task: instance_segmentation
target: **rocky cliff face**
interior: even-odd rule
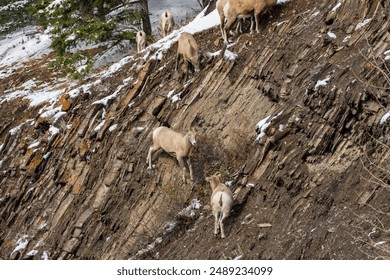
[[[262,17],[261,34],[243,34],[229,50],[237,55],[235,61],[215,56],[205,61],[202,71],[192,74],[186,83],[173,71],[176,45],[160,60],[149,60],[143,64],[141,57],[127,60],[112,76],[98,75],[83,83],[91,85],[83,87],[78,93],[68,92],[61,97],[52,116],[39,114],[39,108],[28,106],[28,101],[16,100],[1,103],[0,152],[0,257],[4,259],[39,259],[47,256],[53,259],[116,259],[139,258],[154,259],[342,259],[389,258],[390,173],[389,122],[383,116],[390,111],[389,80],[389,60],[385,60],[390,40],[390,2],[377,0],[321,0],[317,1],[295,0],[272,10]],[[198,147],[191,152],[195,181],[183,183],[180,169],[171,155],[160,153],[153,170],[147,170],[146,158],[151,142],[151,131],[159,125],[166,125],[183,132],[192,127],[196,127]],[[225,227],[227,238],[214,237],[209,201],[211,190],[203,177],[219,171],[236,196],[236,203]],[[23,72],[16,73],[0,81],[2,92],[10,88],[16,88],[32,77],[42,81],[53,75],[42,61],[27,64]],[[213,42],[221,36],[217,27],[195,35],[202,50],[212,52],[219,50]],[[174,103],[171,96],[181,99]]]

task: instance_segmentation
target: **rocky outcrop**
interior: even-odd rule
[[[131,59],[112,76],[106,75],[95,81],[91,78],[77,95],[66,91],[56,106],[59,119],[43,118],[36,108],[29,108],[24,101],[1,102],[0,153],[0,257],[4,259],[39,259],[45,255],[55,259],[117,259],[140,258],[183,259],[338,259],[389,258],[389,132],[389,122],[380,122],[383,115],[389,111],[389,62],[384,59],[384,53],[389,49],[390,7],[387,1],[374,0],[316,1],[297,0],[277,7],[263,17],[260,35],[242,34],[230,50],[238,56],[234,61],[215,56],[206,62],[202,71],[193,74],[186,84],[173,71],[176,46],[160,60],[150,60],[143,64],[142,57]],[[199,147],[192,151],[195,182],[183,185],[180,169],[170,155],[160,154],[157,169],[148,170],[146,160],[153,128],[164,124],[183,132],[192,127],[197,127]],[[235,194],[236,204],[231,215],[225,224],[226,240],[213,237],[213,219],[208,205],[211,191],[203,178],[218,170]],[[212,43],[220,36],[217,28],[194,35],[202,50],[215,51],[219,48]],[[8,80],[1,81],[2,89],[24,73],[17,73]]]

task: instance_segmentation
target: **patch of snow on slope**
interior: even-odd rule
[[[387,113],[381,118],[380,123],[381,125],[387,122],[388,120],[389,118],[390,120],[390,112]]]
[[[15,252],[17,252],[25,249],[27,246],[29,242],[28,237],[28,235],[24,235],[19,239],[17,240],[16,245],[16,246],[12,252],[11,252],[10,256]]]
[[[15,63],[19,63],[24,62],[30,59],[38,59],[45,55],[49,54],[52,50],[50,49],[51,41],[49,34],[44,34],[38,33],[37,28],[31,26],[19,31],[18,31],[6,36],[6,38],[0,41],[0,68],[2,67],[9,66]]]
[[[258,131],[258,134],[255,141],[259,141],[265,136],[265,132],[266,130],[270,125],[272,121],[273,120],[277,117],[282,114],[283,111],[277,115],[273,117],[269,120],[270,116],[267,117],[259,121],[256,126],[256,131]]]
[[[344,1],[341,1],[341,2],[334,6],[332,10],[332,12],[336,12],[340,7]]]
[[[336,37],[338,36],[334,33],[330,31],[326,34],[331,38],[334,39],[338,38]]]
[[[355,27],[355,31],[356,31],[360,29],[369,23],[372,19],[367,19],[362,22],[356,25],[358,26]]]
[[[318,90],[319,87],[322,87],[327,85],[330,80],[330,77],[328,77],[323,80],[318,80],[314,88],[316,90]]]

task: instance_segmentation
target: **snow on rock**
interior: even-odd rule
[[[10,256],[15,252],[17,252],[25,249],[27,246],[29,242],[28,237],[28,235],[24,235],[19,239],[17,240],[16,245],[16,246],[12,252],[11,252]]]
[[[6,36],[6,38],[0,41],[0,68],[2,67],[9,66],[15,63],[21,63],[26,61],[30,59],[37,59],[41,58],[45,55],[49,54],[52,50],[50,49],[51,41],[49,34],[42,34],[37,32],[37,27],[30,26]]]
[[[383,59],[387,60],[385,61],[390,60],[390,50],[388,50],[384,52],[385,58]]]
[[[362,22],[356,25],[358,26],[355,27],[355,31],[356,31],[360,29],[369,23],[372,19],[367,19]]]
[[[380,123],[381,125],[387,122],[390,118],[390,112],[389,112],[385,114],[384,114],[380,121]]]
[[[30,251],[27,253],[27,256],[35,256],[38,252],[38,250],[34,249]]]
[[[335,12],[340,8],[344,1],[342,1],[336,5],[332,8],[332,12]]]
[[[166,223],[163,227],[164,233],[166,233],[170,232],[174,229],[177,224],[176,222],[170,221]]]
[[[20,125],[13,128],[9,131],[9,134],[12,136],[16,134],[20,131],[23,124]]]
[[[329,31],[327,34],[330,38],[335,39],[337,38],[337,35],[334,33]]]
[[[94,132],[97,132],[101,130],[101,129],[104,125],[106,121],[107,120],[103,120],[100,124],[95,127]]]
[[[266,130],[270,125],[272,121],[273,120],[277,117],[282,114],[283,111],[277,115],[273,117],[269,120],[270,116],[267,117],[259,121],[256,126],[256,131],[258,131],[258,134],[255,141],[259,141],[265,136],[265,132]]]
[[[46,251],[44,251],[41,257],[41,259],[45,260],[49,260],[49,253]]]
[[[151,243],[146,246],[146,248],[139,250],[133,258],[129,258],[132,259],[133,259],[150,251],[155,248],[156,245],[162,242],[162,238],[160,237],[157,238]]]
[[[235,60],[237,57],[237,55],[229,50],[227,49],[226,49],[224,54],[224,58],[230,60]],[[222,51],[223,50],[218,50],[220,51],[212,52],[206,52],[206,56],[211,57],[219,57],[221,55]]]
[[[316,90],[318,90],[319,87],[322,87],[327,85],[330,80],[330,77],[328,77],[323,80],[318,80],[314,88]]]
[[[195,216],[195,211],[194,213],[195,208],[196,210],[200,209],[201,205],[200,200],[196,199],[193,199],[191,202],[191,204],[182,210],[177,214],[180,216],[184,216],[192,218]]]
[[[38,142],[35,142],[27,147],[29,148],[27,149],[31,149],[36,148],[40,145],[40,141],[36,141]]]
[[[13,100],[19,98],[26,99],[30,101],[30,106],[35,107],[47,103],[53,104],[58,101],[59,97],[64,93],[64,89],[59,90],[52,87],[46,85],[46,87],[33,90],[26,88],[20,90],[10,91],[5,91],[5,96],[0,97],[0,105],[4,102]]]
[[[50,141],[52,137],[60,132],[61,131],[57,128],[53,126],[50,126],[49,131],[49,135],[48,140]]]
[[[115,130],[116,130],[118,125],[117,124],[113,124],[115,125],[110,126],[108,130],[110,131],[108,132],[111,132]]]

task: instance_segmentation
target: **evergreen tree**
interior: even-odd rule
[[[34,7],[34,14],[37,15],[39,24],[43,26],[48,27],[52,36],[52,47],[57,53],[57,57],[53,66],[66,70],[72,73],[77,79],[89,72],[93,64],[95,55],[98,50],[106,49],[125,40],[135,41],[135,33],[140,27],[142,22],[142,18],[137,1],[125,0],[41,0]],[[81,46],[93,46],[95,51],[79,51]]]
[[[23,27],[27,25],[35,24],[35,17],[31,15],[28,11],[38,0],[0,0],[0,36],[7,34],[15,30]]]

